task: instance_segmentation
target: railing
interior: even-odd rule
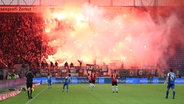
[[[0,0],[0,5],[41,5],[41,0]]]

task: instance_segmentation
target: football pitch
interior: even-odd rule
[[[70,84],[68,93],[61,90],[62,84],[55,84],[51,87],[53,88],[48,88],[46,84],[45,84],[34,87],[33,98],[34,99],[28,100],[26,91],[21,92],[20,94],[14,97],[8,99],[4,101],[0,102],[0,104],[183,104],[184,98],[184,85],[176,85],[176,98],[172,100],[172,91],[170,90],[169,98],[167,99],[164,98],[166,89],[166,85],[162,84],[155,85],[153,84],[119,84],[119,92],[117,93],[112,93],[112,91],[111,84],[96,84],[96,87],[92,90],[89,86],[88,84]]]

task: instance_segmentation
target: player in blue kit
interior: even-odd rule
[[[170,69],[170,71],[167,75],[167,77],[165,83],[167,83],[167,89],[165,98],[167,99],[168,97],[170,88],[172,88],[173,93],[172,96],[173,94],[172,98],[175,99],[175,82],[176,76],[172,69]]]
[[[66,86],[66,91],[67,93],[69,88],[69,84],[71,81],[71,75],[69,74],[70,75],[66,76],[64,80],[65,80],[63,87],[62,92],[64,92]]]
[[[48,88],[51,88],[52,86],[52,77],[49,73],[47,77],[48,84]]]

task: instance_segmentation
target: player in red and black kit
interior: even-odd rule
[[[94,88],[95,86],[96,74],[95,73],[91,73],[91,87]]]
[[[114,94],[114,92],[118,93],[118,73],[117,75],[116,70],[113,71],[115,72],[111,75],[112,81],[112,90]]]

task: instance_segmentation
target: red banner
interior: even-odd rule
[[[13,91],[5,94],[1,94],[0,97],[0,101],[4,100],[11,97],[15,96],[21,92],[19,91]]]
[[[40,8],[41,7],[31,6],[0,6],[0,12],[38,12],[38,11]]]

